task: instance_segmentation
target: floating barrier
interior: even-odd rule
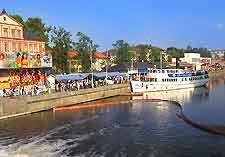
[[[181,119],[186,123],[192,126],[193,127],[209,133],[219,135],[225,136],[225,126],[220,126],[203,124],[195,122],[191,119],[186,116],[183,112],[183,109],[181,104],[175,101],[158,99],[142,99],[138,100],[126,100],[120,101],[106,102],[102,102],[98,103],[81,105],[65,107],[56,108],[53,110],[57,111],[61,111],[76,110],[88,109],[93,108],[107,106],[118,104],[126,104],[134,102],[167,102],[171,104],[175,105],[180,109],[179,112],[176,113],[177,117]]]
[[[65,107],[56,108],[53,110],[58,111],[62,111],[75,110],[79,110],[93,108],[107,106],[118,104],[126,104],[132,102],[129,100],[123,100],[125,101],[121,101],[115,102],[116,101],[112,102],[105,102],[97,103],[89,104],[85,104],[73,106]]]

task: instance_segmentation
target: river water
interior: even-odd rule
[[[197,129],[187,124],[176,116],[177,106],[166,103],[155,103],[136,101],[126,104],[119,104],[116,102],[128,99],[127,97],[118,97],[104,100],[103,101],[109,102],[115,102],[115,105],[76,111],[49,111],[0,121],[0,156],[26,157],[30,156],[35,157],[62,156],[93,157],[137,157],[190,157],[194,156],[199,157],[225,157],[225,137],[208,133]],[[197,122],[216,125],[225,125],[225,78],[220,78],[209,82],[208,87],[166,92],[145,94],[143,98],[158,98],[162,99],[175,100],[182,104],[185,115]],[[140,97],[134,97],[131,99],[143,99]]]

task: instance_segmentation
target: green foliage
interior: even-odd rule
[[[25,25],[26,29],[27,29],[32,32],[36,34],[42,41],[47,42],[48,42],[48,35],[47,33],[48,29],[46,25],[46,24],[43,23],[42,19],[38,17],[34,17],[34,18],[29,17],[25,23]]]
[[[140,45],[136,45],[134,48],[135,52],[136,52],[137,58],[139,62],[147,62],[148,61],[148,57],[147,57],[149,52],[150,52],[151,45],[143,44],[138,44]]]
[[[117,41],[113,44],[113,46],[116,50],[117,48],[118,53],[117,51],[116,62],[116,64],[126,65],[124,66],[128,67],[130,65],[132,57],[132,53],[133,52],[129,51],[129,44],[123,40],[119,40]]]
[[[19,15],[9,15],[18,22],[24,25],[25,29],[34,33],[43,41],[46,42],[46,46],[47,50],[49,48],[48,43],[49,39],[48,37],[48,33],[50,30],[50,28],[43,22],[41,18],[37,17],[29,17],[26,22],[25,20],[24,22],[23,18]]]
[[[169,56],[168,60],[171,62],[172,60],[172,58],[176,58],[177,57],[181,58],[185,56],[184,55],[185,50],[183,49],[179,49],[174,47],[170,47],[168,48],[167,49],[167,53]]]
[[[189,47],[188,49],[187,47],[186,53],[198,53],[202,56],[200,57],[211,57],[211,55],[210,51],[206,48],[199,47],[201,48],[195,48]]]
[[[150,54],[150,58],[152,63],[159,62],[160,60],[160,54],[162,50],[161,49],[156,47],[152,47],[150,51],[151,53]]]
[[[69,50],[70,50],[73,48],[73,44],[72,37],[71,33],[66,31],[63,27],[59,27],[59,28],[54,27],[52,28],[51,28],[49,33],[51,37],[51,41],[50,46],[51,44],[51,49],[52,49],[54,53],[52,57],[53,57],[53,62],[54,68],[55,73],[65,73],[69,71],[68,58],[67,54]]]
[[[75,43],[75,48],[78,52],[78,57],[79,63],[80,63],[82,67],[82,71],[85,72],[89,72],[91,69],[91,59],[93,63],[94,62],[94,58],[95,56],[94,51],[95,53],[98,46],[97,44],[93,44],[95,43],[91,40],[92,39],[83,33],[79,32],[77,34],[78,42]]]

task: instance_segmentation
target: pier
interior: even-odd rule
[[[117,85],[112,85],[95,88],[87,89],[85,89],[78,91],[59,93],[54,93],[47,95],[43,95],[31,97],[26,96],[24,97],[2,98],[1,97],[0,106],[0,119],[2,119],[19,116],[38,112],[48,110],[50,110],[54,108],[73,105],[92,101],[111,97],[130,94],[130,88],[129,84],[115,84]]]

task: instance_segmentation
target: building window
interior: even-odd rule
[[[33,44],[29,44],[29,50],[27,51],[33,52]]]
[[[24,50],[27,51],[28,51],[28,44],[26,42],[24,45]]]
[[[12,37],[15,38],[16,37],[15,34],[16,30],[14,29],[12,29],[11,32]]]
[[[17,33],[17,37],[20,38],[21,38],[21,30],[18,30]]]
[[[4,51],[7,52],[9,51],[9,46],[7,42],[5,42],[4,45]]]
[[[21,43],[18,43],[18,51],[22,52],[20,51],[22,51],[22,47]]]
[[[8,37],[8,28],[3,28],[3,33],[4,37]]]
[[[6,17],[3,17],[3,20],[6,21]]]
[[[42,52],[43,50],[42,45],[39,45],[39,52]]]
[[[12,50],[15,51],[16,51],[16,42],[12,42]]]

